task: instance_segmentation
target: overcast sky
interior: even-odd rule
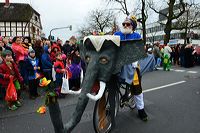
[[[98,8],[99,9],[105,9],[105,0],[10,0],[10,3],[27,3],[31,5],[36,11],[40,13],[43,28],[43,32],[47,35],[45,36],[48,37],[51,29],[54,28],[61,27],[65,27],[71,25],[72,25],[72,32],[68,29],[57,30],[52,32],[52,36],[53,35],[60,38],[64,41],[69,38],[73,35],[77,36],[78,35],[77,30],[80,25],[83,24],[86,19],[86,17],[90,11]],[[136,2],[136,0],[132,0],[129,4],[129,6],[133,7]],[[122,15],[118,15],[117,18],[121,18],[121,22],[126,17]],[[5,2],[5,0],[0,0],[0,2]],[[113,6],[113,5],[114,4],[110,5]]]
[[[47,37],[48,36],[51,29],[57,27],[65,27],[71,25],[72,25],[72,32],[68,29],[64,29],[55,31],[53,31],[53,35],[58,36],[64,41],[73,35],[77,35],[76,30],[77,32],[77,27],[81,24],[82,24],[89,11],[90,11],[97,8],[103,8],[103,5],[102,0],[10,0],[10,3],[27,3],[31,5],[36,11],[40,13],[42,22],[43,30]],[[5,2],[5,0],[0,0],[0,2]]]

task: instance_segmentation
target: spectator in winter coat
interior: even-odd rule
[[[43,73],[44,75],[47,79],[47,80],[51,80],[52,78],[52,62],[50,58],[51,46],[50,48],[47,44],[45,47],[44,45],[44,53],[43,53],[41,58],[42,66]]]
[[[12,49],[15,54],[16,63],[18,64],[19,70],[20,73],[24,80],[25,85],[29,84],[28,83],[26,72],[25,70],[26,70],[24,67],[24,61],[28,54],[28,50],[23,47],[21,42],[21,38],[20,37],[16,37],[14,38],[13,39],[14,43],[12,45]],[[24,85],[23,86],[24,88]]]
[[[8,50],[4,50],[2,53],[3,61],[1,65],[0,66],[0,73],[4,75],[4,78],[2,79],[0,79],[0,84],[2,84],[2,88],[7,89],[8,85],[10,81],[9,79],[13,78],[13,80],[17,93],[17,101],[7,101],[8,107],[11,110],[16,110],[19,106],[20,108],[21,104],[19,100],[20,96],[20,83],[22,83],[23,79],[20,74],[18,70],[17,65],[13,61],[12,56],[12,52]]]
[[[25,68],[27,69],[28,77],[29,93],[29,95],[30,99],[34,99],[39,96],[38,92],[37,92],[38,80],[36,76],[37,76],[37,71],[40,70],[39,64],[39,60],[36,58],[35,53],[35,52],[32,47],[29,47],[29,50],[28,57],[25,61],[26,66]]]
[[[34,43],[33,50],[34,48],[36,58],[39,60],[39,63],[40,69],[42,66],[41,58],[43,53],[44,53],[43,42],[40,40],[36,40],[35,45]],[[41,70],[42,70],[43,69],[41,69]]]
[[[62,82],[63,74],[67,72],[64,65],[62,58],[62,53],[60,52],[59,51],[56,55],[56,62],[54,63],[54,67],[56,74],[56,82],[55,80],[56,91],[58,95],[59,96],[63,97],[62,93],[61,95],[61,90]]]
[[[7,42],[5,38],[3,39],[4,38],[0,39],[0,46],[2,49],[3,50],[10,50],[12,53],[12,58],[15,59],[15,57],[12,49],[10,48],[12,47],[7,46]]]

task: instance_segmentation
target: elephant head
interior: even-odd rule
[[[54,124],[55,131],[58,132],[70,132],[77,124],[81,119],[81,117],[83,113],[88,102],[89,98],[93,100],[97,100],[101,98],[104,92],[106,86],[106,82],[108,82],[112,74],[116,74],[120,71],[122,66],[126,64],[129,64],[142,58],[146,57],[146,52],[145,54],[144,46],[142,40],[135,40],[121,41],[120,43],[120,37],[118,36],[106,35],[108,36],[89,36],[85,37],[82,44],[80,44],[80,53],[83,60],[85,61],[86,65],[86,70],[84,78],[81,86],[82,90],[77,103],[75,111],[72,116],[69,122],[63,126],[61,121],[60,124]],[[96,95],[91,95],[92,88],[95,82],[99,82],[100,86],[100,89]],[[55,111],[53,111],[52,116],[53,114],[55,119],[56,118],[61,118],[61,114],[60,113],[55,117]],[[58,108],[60,107],[56,106],[54,106]],[[52,110],[49,107],[50,111]],[[54,123],[53,120],[52,118],[52,122]],[[59,110],[56,112],[60,112]],[[53,118],[53,116],[50,117]],[[59,120],[62,121],[62,119]]]

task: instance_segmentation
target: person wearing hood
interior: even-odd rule
[[[25,66],[27,67],[25,67],[27,72],[29,91],[29,95],[30,99],[34,99],[39,96],[37,89],[38,82],[37,75],[37,71],[40,70],[39,64],[39,60],[36,58],[35,53],[35,52],[32,47],[29,47],[28,53],[28,57],[25,61]]]
[[[44,76],[48,79],[46,80],[51,80],[52,78],[52,62],[50,57],[51,47],[50,47],[47,45],[45,45],[44,48],[44,53],[42,55],[41,60],[42,64],[42,68],[43,70],[42,69]]]
[[[51,57],[52,62],[55,62],[56,60],[56,54],[59,52],[61,52],[61,50],[59,46],[55,43],[53,43],[51,47],[50,57]]]

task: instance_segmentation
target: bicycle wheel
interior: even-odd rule
[[[128,107],[132,110],[136,107],[135,100],[134,101],[134,96],[131,96],[131,97],[128,102]]]
[[[96,133],[109,133],[111,130],[112,123],[111,120],[111,115],[109,102],[108,97],[108,92],[107,89],[101,99],[96,102],[95,105],[93,115],[93,123],[94,129]],[[117,114],[119,109],[119,95],[117,92],[116,96],[115,105],[115,118]]]

